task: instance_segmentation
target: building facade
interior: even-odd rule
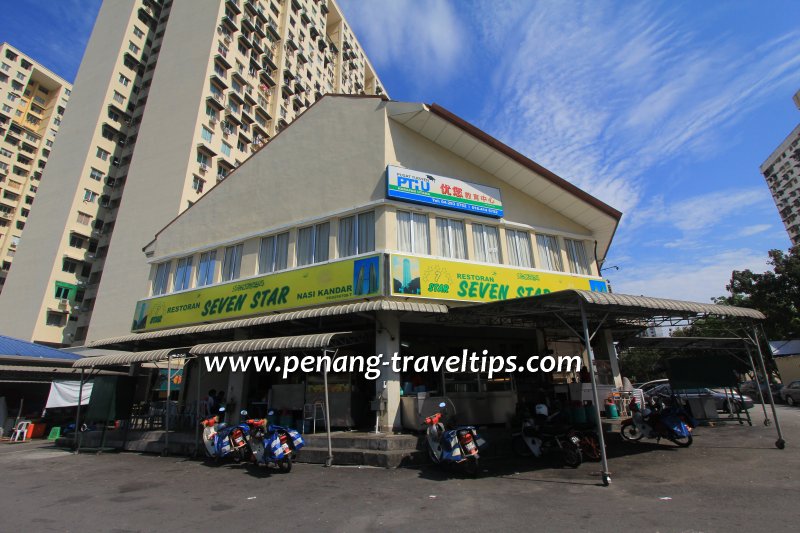
[[[136,307],[127,309],[134,335],[96,341],[89,346],[145,350],[149,341],[199,354],[250,352],[258,346],[303,348],[310,335],[348,340],[340,348],[358,354],[454,355],[465,349],[494,353],[583,355],[583,347],[568,334],[514,327],[478,328],[436,321],[434,317],[454,307],[574,289],[604,292],[608,287],[599,274],[621,214],[436,105],[395,102],[376,97],[326,96],[209,194],[160,230],[143,251],[151,265],[147,287]],[[369,397],[383,398],[380,426],[387,429],[414,428],[417,399],[400,394],[415,387],[446,396],[474,423],[507,423],[514,412],[523,379],[466,372],[396,372],[384,367],[373,383],[352,372],[333,374],[332,425],[361,428],[376,421],[369,413]],[[272,405],[290,412],[320,401],[320,374],[296,374],[283,381],[278,375],[237,372],[203,373],[201,379],[193,369],[185,388],[189,391],[217,388],[236,400],[234,412],[271,391]],[[598,371],[608,388],[618,384],[619,373],[611,337],[600,331]],[[299,387],[297,394],[286,394],[287,387]],[[533,382],[524,382],[532,395]]]
[[[793,246],[800,244],[800,123],[794,129],[759,168],[766,181]],[[792,97],[799,110],[800,108],[800,90]]]
[[[8,43],[0,43],[0,292],[2,292],[6,277],[14,260],[17,248],[25,227],[68,102],[72,85]],[[65,296],[66,290],[62,289],[60,296]]]
[[[73,112],[65,122],[65,131],[46,174],[60,177],[42,191],[47,208],[38,210],[17,256],[18,263],[0,303],[18,311],[0,326],[5,332],[53,345],[81,344],[87,339],[119,334],[128,327],[127,307],[141,294],[136,282],[147,269],[139,251],[159,228],[204,195],[325,93],[381,94],[385,90],[334,0],[130,0],[103,2],[77,77]],[[55,294],[60,286],[72,287],[67,304]]]

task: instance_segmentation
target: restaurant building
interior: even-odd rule
[[[475,303],[501,301],[571,289],[606,292],[608,287],[599,272],[622,214],[437,105],[391,101],[384,97],[329,95],[320,100],[223,181],[161,230],[142,251],[151,265],[149,280],[129,280],[141,285],[142,299],[132,311],[132,335],[91,342],[88,347],[137,351],[139,357],[119,356],[120,364],[172,358],[189,363],[181,387],[170,396],[188,406],[212,388],[225,391],[230,409],[271,407],[299,419],[322,398],[322,374],[296,372],[284,379],[275,372],[208,372],[202,359],[223,354],[328,354],[428,356],[460,355],[465,351],[496,355],[586,355],[578,338],[542,328],[519,327],[512,319],[492,327],[476,327],[446,318],[452,310]],[[587,384],[576,383],[579,368],[560,373],[476,373],[433,370],[396,373],[385,365],[374,382],[358,372],[329,374],[331,425],[340,427],[393,429],[416,429],[426,401],[446,394],[463,418],[474,424],[508,424],[519,402],[568,393],[572,400],[588,399]],[[621,383],[610,333],[600,329],[594,339],[598,386],[613,387]]]

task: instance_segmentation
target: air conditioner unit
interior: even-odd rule
[[[208,169],[208,165],[204,163],[201,163],[200,165],[200,169],[202,172],[206,172]]]
[[[61,310],[67,309],[69,305],[69,300],[67,299],[60,299],[58,303],[58,308]]]

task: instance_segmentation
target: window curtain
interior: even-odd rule
[[[536,237],[540,260],[544,269],[556,271],[564,271],[563,265],[561,259],[560,248],[556,236],[538,234]]]
[[[197,286],[202,286],[211,284],[214,280],[214,275],[216,259],[216,250],[201,254],[199,265],[197,272]]]
[[[320,262],[327,261],[329,257],[329,248],[330,224],[326,222],[326,223],[316,225],[315,245],[314,256],[314,262]]]
[[[462,221],[440,218],[436,217],[437,238],[439,245],[439,252],[441,256],[460,259],[466,259],[466,240],[464,224]]]
[[[288,266],[288,250],[289,234],[287,231],[276,236],[274,264],[274,270],[285,270]]]
[[[158,265],[153,287],[153,295],[160,295],[166,293],[167,289],[171,266],[171,262],[166,262]]]
[[[313,237],[314,227],[306,227],[298,230],[297,255],[297,265],[301,266],[314,263],[314,246]]]
[[[241,244],[232,246],[226,248],[223,263],[222,281],[229,281],[238,278],[240,273],[240,265],[243,246],[244,245]]]
[[[338,248],[338,253],[339,257],[346,257],[358,254],[358,249],[356,239],[356,216],[349,216],[351,217],[340,218],[339,223]]]
[[[531,268],[533,267],[530,238],[528,233],[523,231],[506,230],[508,250],[510,257],[510,261],[513,265]]]
[[[178,260],[174,277],[174,290],[176,291],[188,289],[190,285],[193,258],[190,256],[179,260]]]
[[[413,252],[415,253],[429,255],[430,253],[430,238],[428,218],[426,214],[414,213],[412,215],[413,241]]]
[[[269,236],[261,239],[259,254],[259,274],[273,272],[275,269],[275,236]]]
[[[499,233],[497,228],[480,224],[473,224],[473,233],[475,253],[475,259],[482,262],[496,263],[500,263]]]
[[[375,251],[375,215],[374,211],[358,214],[358,248],[357,253],[365,253]]]
[[[570,267],[571,272],[578,274],[586,275],[590,275],[588,258],[585,251],[584,242],[570,239],[565,239],[565,240]]]
[[[412,237],[411,216],[411,212],[397,211],[397,247],[399,251],[406,252],[413,252],[412,247]]]

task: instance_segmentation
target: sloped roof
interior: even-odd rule
[[[5,359],[17,357],[23,358],[34,359],[63,360],[78,360],[82,357],[42,345],[6,336],[0,335],[0,357]]]

